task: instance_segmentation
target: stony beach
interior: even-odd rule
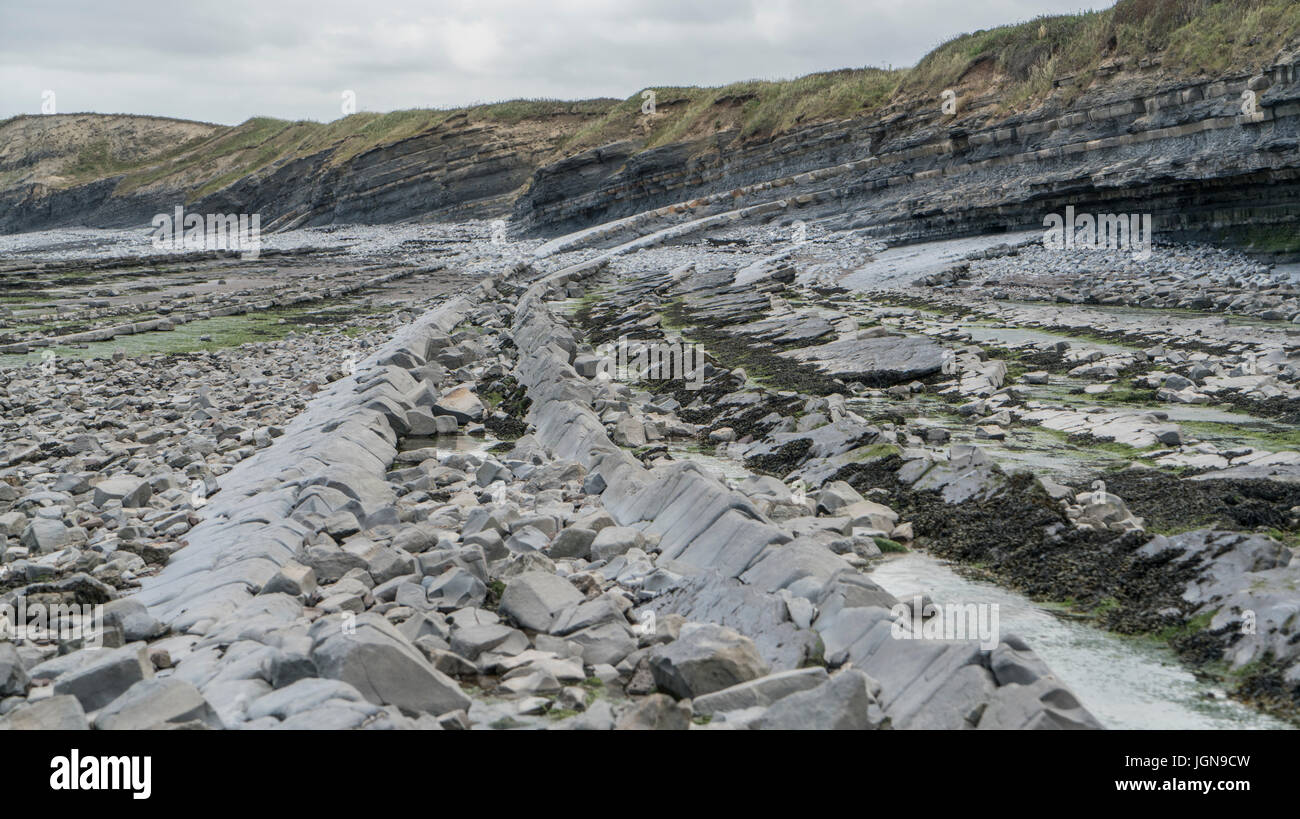
[[[5,727],[412,728],[1095,728],[1103,725],[1021,636],[1001,633],[995,641],[897,639],[895,608],[980,601],[897,598],[872,580],[872,569],[902,550],[920,550],[1093,618],[1096,628],[1167,638],[1185,663],[1238,681],[1235,697],[1285,718],[1295,710],[1294,569],[1288,544],[1298,523],[1297,454],[1287,429],[1296,399],[1297,302],[1287,272],[1198,246],[1161,247],[1141,268],[1002,243],[906,284],[845,287],[829,270],[869,279],[883,249],[828,232],[792,248],[786,231],[756,224],[626,252],[494,240],[486,223],[419,229],[415,252],[390,247],[384,273],[353,267],[340,243],[309,235],[288,259],[183,258],[164,292],[206,281],[247,282],[196,303],[300,311],[269,326],[273,338],[178,352],[126,352],[107,340],[33,328],[12,342],[58,354],[9,358],[3,374],[3,601],[104,607],[76,637],[2,642]],[[100,281],[46,288],[48,306],[11,308],[10,324],[57,314],[94,326],[121,319],[102,299],[134,304],[129,281],[110,296]],[[702,373],[611,370],[611,345],[697,345]],[[309,287],[252,284],[265,266],[333,270]],[[163,348],[184,322],[131,334]],[[35,263],[76,270],[77,258]]]
[[[146,114],[66,113],[59,104],[148,99],[182,70],[90,93],[121,69],[86,71],[89,49],[57,52],[83,79],[0,121],[0,730],[913,730],[1286,729],[1300,726],[1300,68],[1300,10],[1282,0],[1120,0],[1104,8],[959,33],[931,26],[914,66],[825,70],[713,87],[661,85],[582,100],[537,97],[571,87],[593,53],[568,31],[553,65],[523,72],[558,28],[550,17],[507,46],[487,22],[374,16],[368,28],[320,3],[284,30],[190,21],[181,42],[240,51],[219,96],[207,84]],[[834,17],[759,3],[710,10],[708,52],[834,26]],[[616,37],[621,63],[589,91],[648,80],[631,67],[653,50],[661,80],[713,73],[669,55]],[[1034,755],[1037,766],[1110,762],[1077,746]],[[57,27],[14,36],[14,52],[70,36]],[[283,117],[203,115],[274,100]],[[659,35],[682,21],[644,20],[616,29]],[[518,99],[483,90],[525,72]],[[383,31],[382,60],[353,47]],[[331,60],[284,56],[307,41]]]

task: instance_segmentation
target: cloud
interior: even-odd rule
[[[340,92],[354,89],[359,110],[443,107],[521,97],[626,97],[653,85],[718,85],[753,78],[786,78],[821,70],[868,65],[911,65],[937,44],[960,33],[1028,19],[1040,14],[1076,12],[1080,0],[995,0],[978,4],[957,0],[721,0],[704,4],[694,0],[383,0],[226,0],[220,3],[165,4],[135,0],[22,4],[7,0],[0,37],[0,117],[40,111],[42,90],[56,90],[59,110],[153,114],[233,124],[258,115],[326,121],[338,117]]]
[[[481,74],[499,62],[502,54],[501,42],[493,22],[482,20],[464,22],[453,18],[440,20],[434,23],[441,43],[455,68],[470,74]]]

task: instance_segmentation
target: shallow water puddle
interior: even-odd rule
[[[690,460],[700,465],[726,485],[732,487],[752,474],[737,459],[702,453],[683,446],[669,445],[668,450],[669,455],[676,460]]]
[[[41,361],[44,349],[52,349],[57,357],[74,359],[110,358],[119,348],[129,357],[153,354],[187,353],[236,347],[246,343],[278,340],[293,332],[301,334],[310,330],[292,320],[321,310],[317,308],[309,310],[286,308],[195,320],[177,325],[170,331],[152,331],[120,336],[107,341],[87,343],[76,347],[58,346],[36,349],[25,355],[17,354],[0,356],[0,366],[20,366]]]
[[[399,440],[398,451],[405,452],[428,448],[437,449],[440,454],[454,452],[482,455],[487,455],[489,449],[502,442],[489,435],[471,435],[462,433],[426,437],[410,437]]]
[[[1293,727],[1225,697],[1221,688],[1200,680],[1180,664],[1173,652],[1150,639],[1122,637],[1060,615],[996,584],[965,578],[941,561],[917,551],[885,558],[869,571],[869,576],[897,598],[925,592],[937,603],[997,603],[1001,634],[1019,634],[1107,728],[1141,729],[1275,729]]]

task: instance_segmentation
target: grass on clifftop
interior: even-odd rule
[[[946,88],[973,87],[981,93],[996,93],[1002,108],[1017,108],[1048,98],[1055,78],[1074,77],[1066,95],[1076,95],[1088,87],[1101,64],[1120,59],[1130,64],[1144,58],[1158,57],[1164,68],[1197,75],[1256,70],[1270,64],[1282,49],[1300,45],[1300,4],[1290,0],[1122,0],[1111,9],[1074,15],[1046,16],[1022,23],[963,35],[946,42],[924,57],[899,88],[902,96],[933,97]]]
[[[436,129],[459,115],[475,121],[488,120],[509,124],[568,115],[589,119],[608,109],[614,100],[600,99],[575,102],[548,100],[517,100],[462,108],[405,110],[386,113],[362,112],[325,123],[256,117],[183,149],[145,167],[104,166],[105,174],[126,173],[118,191],[124,194],[174,175],[197,180],[190,197],[197,200],[243,177],[281,162],[328,152],[327,164],[337,166],[373,148],[403,140]]]
[[[684,87],[655,87],[655,114],[642,114],[643,90],[616,105],[601,119],[579,132],[565,147],[573,152],[632,137],[643,139],[647,149],[687,139],[703,137],[725,130],[737,129],[742,139],[776,136],[803,125],[862,116],[883,106],[893,95],[907,70],[887,70],[867,67],[812,74],[790,80],[750,80],[716,88]]]

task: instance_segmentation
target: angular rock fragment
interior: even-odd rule
[[[354,622],[335,616],[323,618],[312,625],[311,634],[313,641],[311,657],[322,676],[352,684],[370,703],[394,705],[409,713],[425,712],[436,715],[469,707],[469,699],[450,678],[435,669],[405,637],[380,616],[367,613],[356,617]]]
[[[582,602],[585,598],[571,583],[555,575],[541,572],[528,572],[509,581],[500,602],[499,611],[516,622],[520,627],[537,631],[548,631],[556,615],[565,608]]]
[[[690,623],[684,625],[676,641],[656,648],[651,656],[650,666],[656,686],[679,698],[693,698],[719,691],[766,675],[770,670],[750,639],[729,628],[712,624]]]

